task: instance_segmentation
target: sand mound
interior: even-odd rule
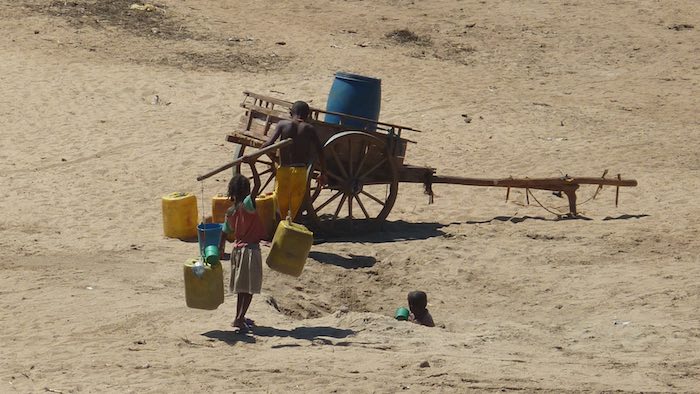
[[[700,185],[697,43],[699,11],[696,1],[607,3],[512,1],[498,2],[437,0],[429,4],[400,0],[293,2],[237,1],[155,2],[149,12],[140,1],[27,0],[0,4],[0,246],[0,335],[2,344],[0,392],[312,392],[619,391],[694,392],[700,385],[700,333],[697,326],[700,286],[698,203],[694,197]],[[232,332],[235,295],[214,312],[186,309],[181,264],[197,252],[196,244],[162,237],[160,197],[175,191],[190,191],[206,202],[225,188],[229,172],[198,184],[195,177],[230,160],[233,148],[223,137],[238,126],[243,89],[294,101],[301,98],[323,109],[336,70],[382,78],[382,120],[424,130],[403,135],[417,142],[408,147],[406,163],[436,168],[438,174],[477,177],[537,177],[618,175],[639,180],[638,188],[621,189],[617,208],[615,188],[579,190],[581,219],[564,221],[542,208],[522,190],[511,190],[508,203],[503,189],[434,185],[435,203],[429,206],[422,185],[402,184],[384,232],[355,234],[315,244],[302,276],[294,279],[265,269],[263,295],[255,297],[249,313],[257,325],[252,335]],[[394,312],[414,289],[426,290],[437,328],[430,329],[392,319]],[[554,211],[565,209],[566,201],[551,193],[534,191],[535,199]]]

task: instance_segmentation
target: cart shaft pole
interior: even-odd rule
[[[637,180],[624,180],[619,176],[615,179],[611,179],[587,177],[576,178],[572,177],[552,178],[528,178],[516,179],[512,178],[494,179],[472,178],[441,176],[432,175],[429,179],[431,183],[452,184],[474,186],[503,187],[509,188],[518,188],[548,190],[559,192],[564,192],[568,198],[570,214],[577,216],[577,210],[576,205],[577,201],[576,192],[581,184],[608,185],[616,186],[618,191],[620,186],[637,186]],[[616,195],[616,204],[617,202],[617,193]]]
[[[564,190],[575,185],[588,184],[637,187],[637,180],[609,179],[589,177],[575,178],[528,178],[520,179],[508,178],[496,179],[470,178],[447,176],[434,176],[432,178],[432,183],[453,184],[473,186],[481,186],[514,188],[528,188],[559,191]]]

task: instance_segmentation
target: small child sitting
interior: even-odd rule
[[[432,317],[427,308],[427,294],[422,291],[411,291],[408,295],[408,300],[409,308],[411,313],[408,320],[428,327],[435,327]]]

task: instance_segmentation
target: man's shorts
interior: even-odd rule
[[[277,168],[275,189],[280,217],[282,219],[286,218],[288,214],[294,220],[301,207],[304,201],[307,189],[307,166],[291,167],[281,166]]]

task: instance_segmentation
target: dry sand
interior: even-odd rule
[[[0,392],[318,392],[615,391],[700,392],[700,278],[697,192],[700,188],[699,51],[700,7],[696,1],[400,1],[161,1],[156,13],[126,12],[132,0],[102,0],[98,2],[26,0],[0,3],[0,339]],[[382,120],[424,129],[409,148],[407,163],[437,167],[439,174],[491,177],[599,176],[605,169],[639,181],[639,187],[622,189],[617,209],[613,187],[579,208],[588,220],[559,220],[514,190],[507,204],[502,189],[436,185],[436,204],[429,205],[420,185],[402,185],[385,232],[333,240],[314,246],[303,276],[297,279],[266,270],[262,296],[255,297],[249,314],[259,325],[252,336],[233,335],[229,326],[235,307],[234,296],[213,313],[185,307],[181,266],[196,250],[196,245],[163,237],[159,197],[174,191],[202,192],[194,177],[230,159],[232,147],[223,137],[237,126],[243,89],[324,107],[334,72],[343,70],[382,78]],[[430,329],[391,319],[412,289],[426,290],[438,328]],[[205,199],[224,190],[227,172],[205,183]],[[411,29],[419,40],[403,44],[385,35],[397,29]],[[534,193],[547,207],[566,205],[548,192]],[[595,192],[592,186],[578,193],[583,201]]]

